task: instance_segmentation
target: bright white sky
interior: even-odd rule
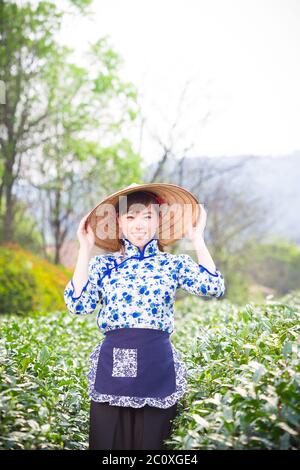
[[[161,157],[161,148],[150,134],[158,135],[163,142],[168,142],[168,135],[176,115],[179,98],[185,84],[190,83],[178,126],[178,133],[174,134],[175,152],[179,157],[183,148],[195,144],[187,155],[196,156],[210,156],[251,154],[276,156],[300,149],[300,0],[94,0],[92,8],[95,13],[92,19],[77,17],[70,18],[63,28],[62,41],[73,47],[78,53],[84,51],[89,43],[105,35],[109,35],[111,45],[124,59],[121,77],[134,83],[138,89],[145,123],[141,149],[139,128],[131,137],[136,151],[140,151],[145,159]],[[202,125],[201,119],[209,112],[211,117]]]

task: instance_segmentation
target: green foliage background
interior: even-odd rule
[[[66,284],[72,273],[62,265],[55,265],[39,257],[34,255],[29,251],[20,247],[18,244],[1,244],[0,249],[0,314],[12,313],[22,315],[30,314],[35,311],[47,312],[65,308],[63,296],[63,291]]]
[[[262,305],[250,303],[243,307],[236,306],[227,300],[204,302],[193,296],[176,303],[175,330],[170,338],[188,367],[188,391],[179,403],[179,414],[173,422],[172,434],[166,443],[170,449],[300,449],[300,416],[299,403],[300,381],[300,331],[299,320],[300,293],[295,292],[285,298]],[[87,375],[89,368],[89,355],[98,342],[103,338],[95,323],[95,315],[73,316],[64,310],[43,315],[36,313],[24,318],[14,315],[3,315],[1,319],[1,374],[2,380],[0,397],[1,417],[0,432],[2,449],[87,449],[88,439],[89,399],[87,393]]]

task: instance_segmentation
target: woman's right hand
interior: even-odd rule
[[[89,215],[89,213],[88,213],[81,219],[77,232],[77,237],[79,241],[80,245],[80,249],[83,249],[89,252],[91,251],[94,246],[95,242],[95,236],[93,231],[90,225],[88,223],[87,228],[85,228],[85,224],[86,220]]]

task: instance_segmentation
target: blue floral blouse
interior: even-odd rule
[[[174,328],[174,304],[177,289],[182,288],[192,294],[199,296],[222,297],[225,291],[224,277],[217,268],[214,274],[202,265],[197,263],[187,254],[173,254],[158,250],[158,238],[153,238],[141,249],[125,238],[120,239],[126,252],[123,257],[120,251],[110,254],[98,255],[91,258],[88,270],[89,274],[88,279],[79,296],[75,297],[73,279],[69,281],[64,291],[64,299],[70,314],[91,314],[100,306],[97,316],[97,324],[104,336],[108,330],[127,327],[149,328],[160,329],[171,333]]]

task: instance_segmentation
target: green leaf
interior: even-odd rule
[[[39,362],[41,362],[44,366],[47,363],[50,357],[50,353],[47,347],[45,345],[40,352],[38,358]]]
[[[192,416],[192,417],[196,422],[198,424],[202,427],[204,428],[208,428],[209,426],[209,422],[200,416],[201,415],[195,414],[190,415]]]

